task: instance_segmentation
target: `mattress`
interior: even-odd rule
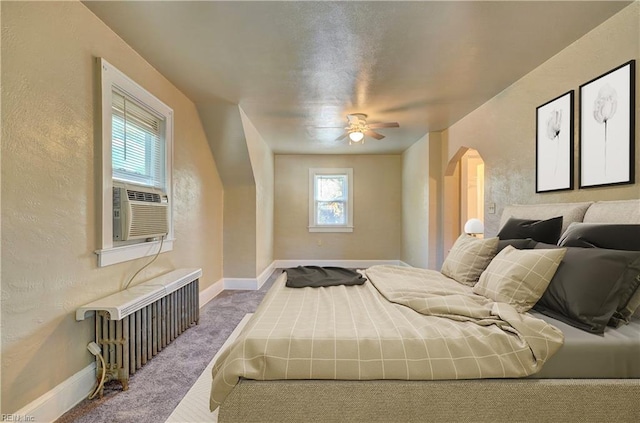
[[[617,329],[607,328],[603,336],[587,333],[536,312],[530,312],[534,316],[560,328],[565,336],[565,345],[547,361],[541,372],[527,379],[428,381],[375,380],[369,381],[325,380],[285,380],[267,381],[241,380],[220,408],[219,419],[220,423],[277,422],[365,422],[369,423],[394,421],[413,422],[436,421],[510,422],[517,421],[534,423],[565,421],[599,422],[603,421],[636,422],[640,411],[640,378],[640,319],[633,320],[627,325]]]
[[[640,318],[633,318],[629,324],[616,329],[608,327],[603,335],[591,334],[532,310],[530,314],[545,321],[561,330],[565,337],[563,346],[546,362],[541,371],[531,376],[535,378],[640,378]]]
[[[297,379],[402,380],[517,378],[535,374],[562,344],[562,334],[554,327],[539,319],[518,313],[510,304],[498,303],[470,292],[471,288],[458,283],[436,271],[398,266],[373,266],[366,271],[369,283],[353,286],[333,286],[326,288],[286,288],[284,275],[276,281],[237,340],[221,355],[213,368],[211,410],[219,406],[241,378],[259,380]]]

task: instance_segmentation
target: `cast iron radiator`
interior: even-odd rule
[[[75,319],[83,321],[86,311],[95,311],[95,341],[101,348],[107,371],[106,380],[117,380],[121,382],[123,390],[127,390],[129,378],[177,337],[190,327],[199,322],[199,278],[202,274],[201,269],[179,269],[87,305],[77,310]],[[97,360],[97,375],[102,375],[102,364]]]

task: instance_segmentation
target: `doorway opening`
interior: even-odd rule
[[[444,251],[448,251],[462,231],[466,222],[475,217],[484,223],[484,161],[477,150],[467,147],[461,147],[448,163],[444,176]]]

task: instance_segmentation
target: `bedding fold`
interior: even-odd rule
[[[543,321],[518,312],[508,304],[496,303],[471,292],[471,288],[460,284],[435,271],[395,266],[374,266],[364,272],[370,281],[361,285],[295,289],[286,287],[286,274],[279,277],[237,340],[223,352],[214,366],[210,408],[216,409],[241,378],[260,380],[310,379],[376,380],[381,379],[414,380],[499,378],[523,377],[537,372],[548,358],[562,345],[563,337],[561,332]]]
[[[388,301],[406,306],[421,314],[446,318],[462,322],[469,321],[481,326],[494,325],[502,330],[516,335],[531,348],[531,352],[540,366],[562,345],[563,336],[561,331],[539,319],[526,314],[521,314],[512,306],[506,303],[494,302],[486,297],[474,294],[470,288],[463,285],[453,285],[449,279],[436,272],[423,269],[383,266],[374,266],[365,273],[376,288]],[[549,348],[548,340],[557,341]]]

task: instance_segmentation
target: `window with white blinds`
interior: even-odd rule
[[[153,111],[117,90],[113,90],[112,95],[112,165],[113,179],[163,189],[165,188],[165,166],[164,119],[156,115]]]
[[[353,170],[349,168],[309,168],[309,232],[353,232]]]
[[[102,194],[98,199],[101,212],[98,257],[98,266],[102,267],[156,254],[158,250],[164,252],[173,250],[174,235],[172,206],[173,202],[172,184],[173,144],[173,110],[147,90],[101,57],[96,60],[100,66],[101,100],[101,144],[100,171],[102,182]],[[114,209],[114,186],[116,182],[140,191],[149,190],[161,191],[166,200],[165,204],[168,229],[166,236],[161,241],[153,237],[142,239],[120,240],[116,236],[132,218],[122,219],[121,210]]]

